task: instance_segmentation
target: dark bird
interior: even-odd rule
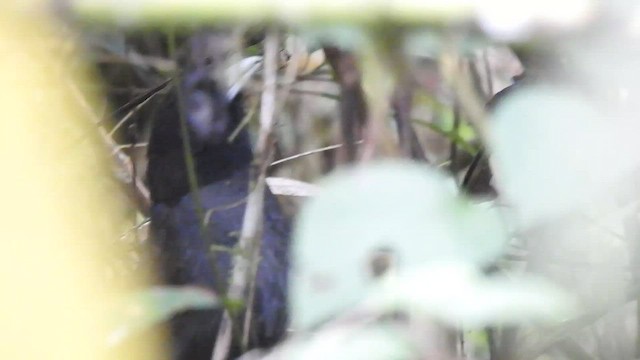
[[[192,285],[204,287],[224,296],[232,266],[232,250],[239,239],[249,188],[251,163],[253,159],[250,137],[246,129],[241,130],[231,139],[243,119],[242,98],[238,95],[230,102],[212,74],[216,63],[206,56],[206,45],[198,38],[192,39],[178,89],[169,95],[153,124],[149,141],[147,179],[151,195],[151,237],[163,283],[170,285]],[[273,194],[267,190],[265,195],[263,230],[253,306],[249,348],[271,346],[282,338],[287,326],[287,278],[290,225]],[[210,359],[223,310],[191,310],[173,317],[170,327],[172,340],[173,359],[188,360]],[[193,159],[198,189],[191,192],[181,128],[180,110],[188,129],[189,156]],[[232,354],[240,355],[239,334],[234,333]]]
[[[485,149],[481,149],[474,157],[466,172],[462,182],[462,188],[469,194],[477,196],[485,196],[490,195],[491,197],[495,196],[496,191],[492,186],[491,181],[493,176]],[[524,85],[521,84],[525,81],[524,74],[513,77],[514,83],[508,86],[495,94],[487,103],[485,107],[488,112],[492,113],[496,108],[500,104]]]

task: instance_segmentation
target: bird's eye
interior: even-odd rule
[[[208,66],[212,64],[213,62],[213,61],[212,57],[206,57],[204,60],[204,65]]]

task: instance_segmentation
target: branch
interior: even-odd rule
[[[89,119],[94,123],[98,130],[101,137],[113,156],[116,176],[124,187],[127,197],[131,199],[141,213],[146,216],[149,214],[150,202],[150,196],[147,187],[137,179],[135,175],[134,164],[130,157],[122,150],[124,150],[113,138],[102,125],[102,120],[93,110],[85,96],[75,84],[69,83],[67,85]]]
[[[276,89],[278,50],[278,37],[276,32],[272,30],[267,35],[265,42],[264,71],[264,90],[261,101],[260,128],[252,170],[252,181],[246,207],[240,239],[237,246],[241,250],[233,257],[233,268],[227,297],[231,300],[243,300],[249,283],[254,283],[261,240],[266,171],[272,156],[272,148],[271,135],[276,107]],[[212,360],[223,360],[227,358],[231,344],[233,329],[231,314],[226,310],[215,342]],[[244,331],[243,342],[246,342],[249,328],[252,301],[251,297],[246,303],[247,320]]]
[[[356,140],[362,138],[362,127],[367,123],[367,110],[365,96],[361,84],[361,74],[356,64],[356,60],[354,55],[343,51],[335,47],[325,47],[324,51],[328,62],[334,71],[336,80],[340,86],[341,90],[341,94],[339,99],[340,105],[340,115],[342,139],[345,145],[345,154],[347,162],[351,162],[355,161],[357,152],[355,145]]]
[[[312,150],[307,151],[300,153],[284,158],[272,162],[269,166],[276,166],[286,162],[294,160],[311,155],[327,151],[339,149],[343,147],[343,144],[336,144]],[[361,140],[355,142],[355,145],[363,144]]]
[[[488,138],[487,119],[487,114],[485,108],[484,100],[479,97],[471,71],[461,71],[461,62],[459,54],[455,51],[450,49],[443,54],[440,60],[441,71],[444,77],[455,92],[462,111],[467,115],[466,118],[475,129],[482,141],[486,143]]]
[[[400,147],[405,156],[419,161],[428,162],[417,135],[413,127],[411,119],[411,114],[414,92],[412,83],[407,80],[397,84],[392,101],[392,105],[394,112],[394,118],[398,131]]]

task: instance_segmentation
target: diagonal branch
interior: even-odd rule
[[[101,137],[113,156],[116,176],[122,185],[128,198],[130,198],[143,215],[147,216],[149,214],[150,202],[150,198],[149,191],[145,185],[139,181],[135,175],[134,164],[130,157],[118,143],[112,137],[102,124],[102,120],[93,110],[86,97],[75,84],[67,83],[68,87],[85,112],[87,116],[97,127]]]

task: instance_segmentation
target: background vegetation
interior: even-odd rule
[[[638,334],[638,217],[636,179],[639,164],[637,109],[640,7],[624,1],[511,2],[423,1],[286,2],[248,1],[83,1],[4,5],[0,31],[3,50],[1,103],[5,206],[0,271],[5,294],[0,354],[7,358],[96,358],[113,356],[113,350],[146,329],[187,308],[221,306],[221,295],[192,288],[149,288],[145,246],[149,200],[144,180],[149,122],[177,70],[171,49],[196,30],[214,26],[230,39],[225,74],[229,88],[247,94],[247,124],[257,139],[276,139],[256,146],[275,155],[260,159],[268,168],[267,182],[296,220],[291,291],[292,331],[290,337],[270,354],[250,353],[247,358],[632,359],[640,357]],[[137,351],[141,358],[159,358],[148,343]],[[525,76],[486,107],[485,103],[524,72]]]

